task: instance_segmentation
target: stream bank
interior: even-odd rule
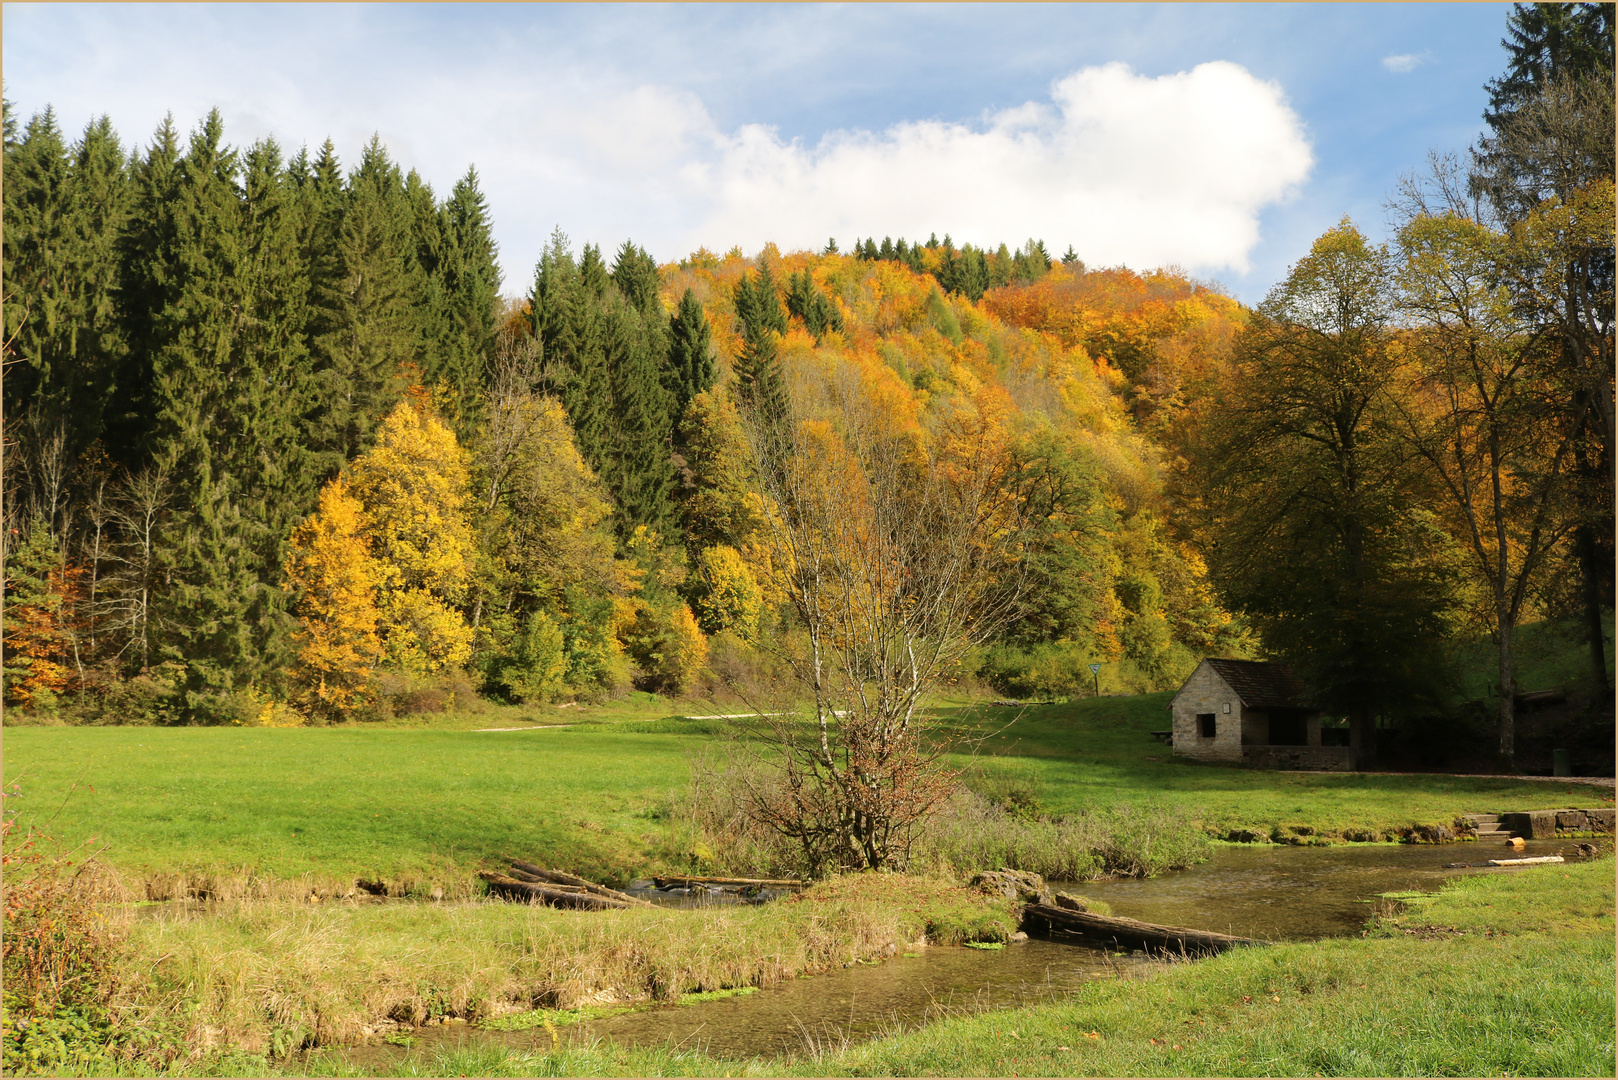
[[[993,950],[946,947],[911,948],[885,964],[856,964],[808,978],[789,979],[747,995],[683,1005],[666,1005],[582,1022],[559,1031],[561,1043],[580,1048],[602,1039],[624,1047],[681,1049],[723,1059],[822,1055],[966,1014],[1062,1003],[1087,987],[1143,978],[1176,967],[1136,954],[1123,956],[1036,939]],[[1197,927],[1278,942],[1306,943],[1360,938],[1383,893],[1434,893],[1449,879],[1521,873],[1444,868],[1452,848],[1394,845],[1307,848],[1269,846],[1220,848],[1212,860],[1182,872],[1153,879],[1054,884],[1106,902],[1117,915],[1154,922]],[[543,1053],[551,1046],[550,1035],[540,1027],[522,1033],[430,1028],[419,1033],[416,1053],[458,1046],[491,1046],[515,1053]],[[405,1055],[393,1047],[356,1048],[354,1062],[381,1069]],[[1529,841],[1530,854],[1554,854],[1573,845],[1555,841]]]

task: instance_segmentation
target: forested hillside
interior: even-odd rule
[[[232,148],[217,113],[184,138],[168,123],[132,152],[103,118],[71,140],[48,111],[5,129],[6,697],[13,706],[74,719],[289,723],[373,716],[450,692],[549,702],[610,697],[632,685],[666,694],[764,688],[803,628],[779,585],[785,551],[765,526],[773,505],[759,473],[785,445],[782,424],[821,441],[834,474],[866,429],[943,468],[968,440],[1015,506],[1017,610],[957,673],[1017,696],[1091,693],[1090,662],[1103,662],[1108,692],[1172,688],[1205,655],[1282,655],[1306,670],[1325,705],[1357,720],[1446,707],[1445,642],[1486,632],[1500,644],[1503,751],[1513,694],[1510,630],[1530,617],[1569,614],[1591,627],[1592,680],[1607,680],[1599,613],[1611,604],[1612,264],[1611,88],[1574,66],[1551,78],[1495,84],[1493,135],[1467,171],[1454,161],[1406,184],[1396,242],[1374,246],[1345,218],[1255,310],[1176,270],[1092,269],[1031,239],[1014,248],[860,239],[846,252],[698,252],[664,264],[629,240],[610,253],[554,233],[528,282],[502,284],[474,169],[443,198],[372,139],[356,164],[267,142]],[[1512,72],[1543,61],[1525,44]]]

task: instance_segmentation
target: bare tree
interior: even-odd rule
[[[161,522],[168,507],[169,485],[163,472],[149,468],[123,481],[110,507],[110,516],[121,534],[121,541],[111,548],[110,557],[116,568],[105,579],[107,595],[101,610],[106,613],[103,628],[110,633],[121,633],[124,639],[119,655],[133,652],[143,674],[150,670],[153,645],[153,599],[162,571],[159,547]]]
[[[1011,466],[993,399],[960,409],[929,434],[853,386],[833,386],[829,419],[749,416],[749,438],[763,493],[763,532],[770,557],[766,587],[785,597],[801,629],[785,657],[814,711],[776,714],[765,721],[771,749],[760,757],[773,768],[766,782],[743,783],[752,816],[800,844],[809,869],[902,867],[917,826],[951,792],[953,776],[941,759],[946,747],[928,736],[923,708],[929,693],[954,672],[967,650],[987,639],[1015,615],[1021,586],[1022,507],[1009,477]]]

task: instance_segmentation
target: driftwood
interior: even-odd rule
[[[726,887],[741,887],[754,886],[772,888],[800,888],[804,883],[798,880],[776,879],[761,879],[699,876],[666,876],[652,878],[658,888],[664,888],[670,885],[687,885],[696,884]]]
[[[1031,904],[1023,910],[1023,928],[1027,931],[1082,938],[1087,944],[1134,949],[1178,955],[1201,955],[1220,952],[1239,946],[1268,944],[1261,941],[1206,931],[1153,924],[1125,918],[1106,916],[1043,904]]]
[[[582,910],[616,910],[631,907],[629,903],[591,894],[581,889],[567,889],[521,881],[506,875],[485,871],[479,873],[479,877],[487,882],[492,893],[529,902],[539,901],[555,907]]]
[[[544,869],[534,864],[512,858],[513,875],[525,880],[567,889],[582,889],[593,895],[617,901],[628,906],[655,906],[646,901],[592,882],[566,872]]]
[[[1564,863],[1564,858],[1558,854],[1551,856],[1541,856],[1512,859],[1498,859],[1490,860],[1484,865],[1498,867]]]

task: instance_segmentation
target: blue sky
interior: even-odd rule
[[[105,112],[128,143],[144,146],[166,111],[187,131],[215,105],[238,146],[271,135],[287,150],[332,138],[347,165],[373,132],[442,194],[474,163],[494,216],[507,293],[523,292],[551,228],[611,248],[629,236],[668,262],[696,248],[818,247],[830,236],[945,234],[979,244],[1039,237],[1057,253],[1071,244],[1091,265],[1179,265],[1255,303],[1322,231],[1347,213],[1375,237],[1386,233],[1384,204],[1402,173],[1421,168],[1430,150],[1460,152],[1479,135],[1487,81],[1501,72],[1507,4],[1095,5],[278,5],[4,4],[5,93],[24,119],[50,103],[70,135]]]

